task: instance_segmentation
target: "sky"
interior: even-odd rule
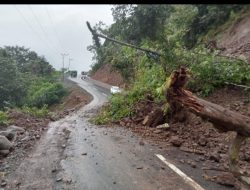
[[[87,46],[92,45],[92,33],[87,29],[86,21],[89,21],[92,27],[93,26],[100,21],[109,26],[113,23],[113,19],[111,10],[112,6],[107,4],[91,5],[87,4],[77,5],[50,4],[30,5],[26,4],[18,5],[11,4],[13,5],[0,5],[0,47],[9,46],[22,46],[36,52],[40,56],[44,56],[49,63],[57,70],[60,70],[63,66],[63,56],[60,54],[69,54],[64,57],[64,68],[69,68],[71,70],[77,70],[78,72],[91,70],[92,59],[93,53],[87,50]]]

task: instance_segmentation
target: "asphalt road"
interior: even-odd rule
[[[12,177],[13,184],[9,189],[20,189],[24,190],[29,189],[44,190],[55,189],[60,190],[64,189],[73,190],[169,190],[218,189],[225,189],[221,186],[205,182],[202,178],[200,173],[191,175],[202,182],[201,186],[182,175],[172,169],[156,156],[156,154],[162,154],[166,157],[167,153],[137,136],[124,128],[114,127],[95,126],[88,121],[95,111],[107,101],[108,96],[110,96],[109,85],[99,83],[92,80],[83,80],[79,78],[72,78],[78,85],[83,88],[93,96],[93,100],[87,105],[76,112],[58,121],[50,123],[50,127],[46,135],[43,136],[32,154],[26,159],[25,159]],[[175,163],[175,156],[171,155],[167,159],[171,163]],[[191,172],[190,168],[182,167],[187,173]]]

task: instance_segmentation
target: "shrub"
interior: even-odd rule
[[[23,106],[21,109],[22,112],[25,113],[26,113],[32,116],[37,117],[47,117],[49,114],[48,106],[46,105],[44,105],[44,106],[40,108],[34,107]]]
[[[9,119],[6,113],[7,112],[0,111],[0,125],[1,125],[5,126],[9,124]]]
[[[34,82],[30,87],[28,91],[28,96],[27,101],[29,106],[34,106],[39,108],[46,104],[49,106],[53,104],[58,103],[62,97],[66,94],[66,91],[60,83],[42,82]]]

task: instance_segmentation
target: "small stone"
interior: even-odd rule
[[[38,139],[40,138],[40,135],[38,135],[34,136]]]
[[[53,173],[57,171],[57,169],[56,168],[52,169],[51,173],[52,172]]]
[[[86,156],[87,155],[86,151],[85,153],[80,154]]]
[[[114,184],[116,184],[115,180],[113,183]]]
[[[7,182],[3,180],[2,179],[1,187],[5,187],[7,184]]]
[[[139,145],[143,146],[145,143],[141,140],[139,143]]]
[[[190,163],[191,167],[196,168],[196,163],[194,162],[192,162]]]
[[[1,155],[5,156],[9,154],[10,151],[8,150],[0,150],[0,155]]]
[[[170,140],[170,144],[171,142],[173,146],[180,147],[182,145],[183,141],[177,136],[172,136]]]
[[[158,129],[156,130],[154,130],[155,135],[156,134],[158,134],[162,133],[162,130]]]
[[[104,135],[107,135],[107,132],[104,132]]]
[[[165,124],[159,125],[155,128],[158,129],[166,130],[169,129],[169,124],[167,123],[163,123]]]
[[[220,160],[220,155],[217,153],[215,152],[209,155],[209,159],[215,161],[215,162],[219,162]]]
[[[67,146],[64,144],[63,143],[62,148],[65,148]]]
[[[207,142],[206,138],[202,137],[198,140],[198,144],[201,146],[206,146]]]
[[[199,158],[200,161],[205,161],[205,158],[201,156]]]
[[[58,178],[57,177],[56,182],[62,181],[62,178]]]
[[[185,160],[181,159],[180,161],[183,165],[185,162]]]
[[[143,167],[141,166],[137,167],[135,168],[137,169],[143,169]]]

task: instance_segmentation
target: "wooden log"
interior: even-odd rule
[[[172,82],[166,92],[166,97],[170,105],[173,110],[175,109],[176,105],[183,107],[189,110],[195,114],[202,117],[202,118],[207,120],[214,124],[214,127],[225,132],[228,131],[236,131],[240,135],[246,137],[250,137],[250,118],[233,111],[232,111],[217,104],[212,103],[202,99],[195,96],[189,91],[183,89],[184,84],[188,80],[183,76],[185,71],[176,71],[172,76]]]

